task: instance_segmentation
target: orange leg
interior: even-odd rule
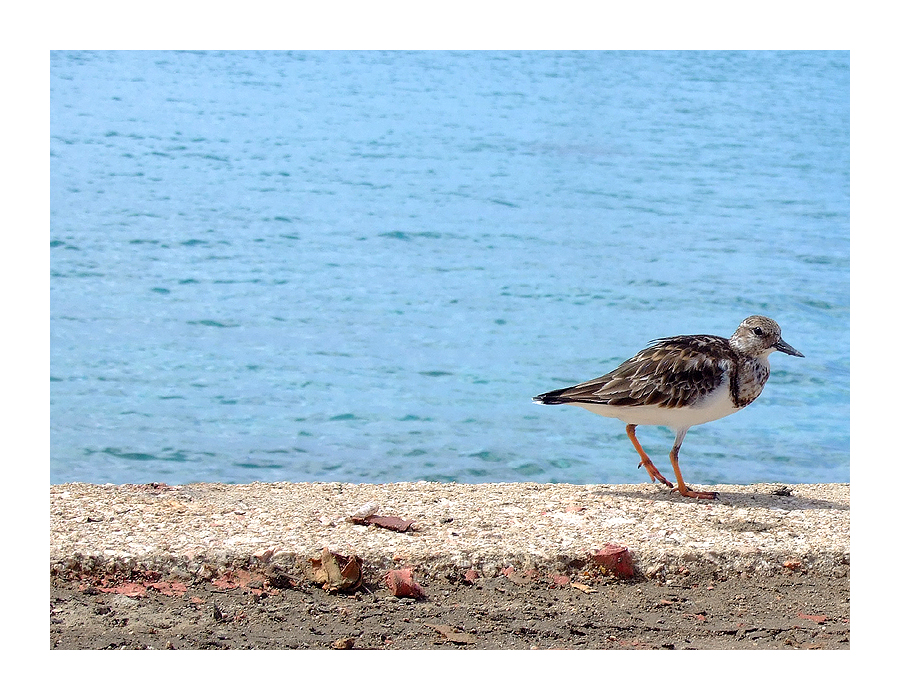
[[[717,493],[713,492],[695,491],[686,485],[681,474],[678,462],[678,456],[682,442],[687,431],[686,429],[677,433],[675,443],[670,454],[670,460],[672,464],[678,485],[678,490],[682,496],[703,499],[717,499]]]
[[[670,488],[674,488],[673,484],[663,477],[652,462],[640,444],[636,436],[635,430],[636,424],[628,424],[626,427],[626,432],[636,450],[641,458],[640,466],[645,467],[651,478],[651,482],[659,481]]]

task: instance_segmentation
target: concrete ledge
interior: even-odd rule
[[[431,575],[457,576],[471,568],[488,577],[508,566],[561,573],[586,567],[590,552],[612,542],[630,548],[638,575],[663,578],[680,571],[716,575],[796,570],[837,577],[849,575],[850,521],[849,484],[713,486],[721,500],[706,503],[685,499],[657,485],[484,484],[472,485],[421,482],[384,484],[305,483],[193,484],[180,486],[63,484],[50,487],[51,525],[50,552],[51,574],[150,571],[177,578],[210,578],[230,569],[277,565],[282,571],[302,570],[308,557],[320,555],[322,548],[360,557],[371,572],[410,566]],[[415,521],[408,532],[350,523],[348,516],[368,504],[378,504],[378,514]]]

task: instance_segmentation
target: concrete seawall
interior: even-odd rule
[[[227,570],[277,566],[280,571],[301,573],[310,557],[318,556],[324,547],[345,555],[357,555],[370,575],[394,568],[413,568],[433,576],[455,576],[473,568],[481,576],[494,576],[506,567],[564,573],[586,567],[592,551],[614,542],[631,550],[637,575],[663,579],[684,571],[718,577],[788,569],[835,577],[849,576],[850,489],[848,484],[713,486],[721,498],[713,502],[689,500],[656,485],[483,484],[471,485],[420,482],[384,484],[307,483],[193,484],[180,486],[63,484],[50,487],[50,558],[52,574],[150,571],[176,578],[210,578]],[[377,505],[377,514],[413,522],[405,533],[350,521],[351,513],[368,514]]]

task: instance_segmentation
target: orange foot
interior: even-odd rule
[[[652,482],[656,482],[657,480],[670,488],[674,488],[673,484],[664,477],[661,474],[649,459],[643,460],[639,463],[638,468],[644,467],[650,476]]]
[[[718,499],[718,492],[695,491],[683,484],[679,486],[678,490],[681,495],[685,497],[710,500]],[[685,488],[682,490],[681,486]]]

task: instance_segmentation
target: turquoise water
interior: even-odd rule
[[[775,354],[771,379],[760,399],[734,416],[690,430],[680,454],[689,483],[824,482],[849,481],[849,54],[845,52],[648,52],[298,53],[54,52],[51,57],[51,482],[331,481],[380,482],[415,480],[631,483],[647,481],[621,424],[575,408],[532,405],[533,395],[600,375],[657,337],[696,332],[730,335],[745,315],[773,316],[804,359]],[[638,434],[665,474],[673,435],[650,426]]]

